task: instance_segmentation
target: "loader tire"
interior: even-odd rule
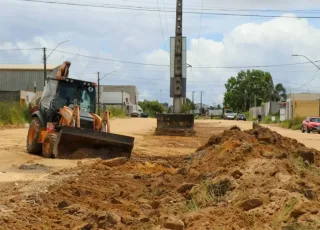
[[[29,127],[27,139],[27,151],[28,153],[37,154],[41,154],[42,144],[37,142],[40,135],[41,124],[39,118],[36,117],[32,119],[30,124]]]
[[[42,155],[46,158],[56,158],[58,154],[57,149],[57,134],[55,133],[49,133],[45,138],[42,147]]]

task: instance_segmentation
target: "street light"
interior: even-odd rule
[[[57,48],[59,46],[62,44],[67,42],[71,40],[69,39],[66,40],[61,42],[52,50],[52,51],[46,58],[48,59],[51,55]]]
[[[100,74],[98,71],[98,112],[100,115],[100,81],[109,75],[118,71],[112,71],[106,74],[101,78],[100,79]]]
[[[44,85],[45,87],[45,83],[47,75],[47,67],[46,69],[47,60],[51,55],[57,48],[57,47],[63,43],[70,41],[70,39],[63,41],[58,44],[47,57],[46,53],[46,49],[44,46],[43,50],[43,54],[44,66]]]
[[[293,54],[292,56],[296,56],[294,57],[300,56],[305,58],[320,70],[320,67],[314,63],[314,62],[304,55]]]

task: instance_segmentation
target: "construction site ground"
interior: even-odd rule
[[[123,159],[104,161],[96,159],[76,160],[46,159],[39,156],[31,155],[26,152],[26,142],[27,128],[0,130],[0,229],[190,229],[320,229],[320,172],[319,168],[320,160],[320,134],[308,134],[269,125],[270,130],[261,128],[254,130],[241,132],[252,129],[253,122],[216,120],[195,120],[196,137],[155,136],[156,120],[151,118],[112,119],[111,132],[135,137],[135,145],[131,159],[125,163]],[[236,128],[230,129],[235,124],[243,131]]]

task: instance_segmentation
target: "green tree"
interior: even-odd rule
[[[218,104],[217,107],[218,110],[222,109],[220,104]]]
[[[196,107],[194,103],[188,98],[186,98],[186,103],[183,104],[182,109],[182,113],[189,113],[194,110],[196,109]]]
[[[143,111],[148,113],[151,117],[155,116],[156,113],[162,113],[164,110],[163,106],[157,101],[152,101],[144,100],[143,102],[139,102],[138,104],[143,110]]]
[[[283,85],[281,84],[274,86],[273,80],[271,74],[268,72],[264,72],[260,70],[249,70],[245,71],[240,71],[236,77],[232,77],[228,79],[227,83],[225,84],[226,92],[224,96],[224,106],[232,109],[239,112],[242,111],[247,111],[249,108],[255,105],[260,107],[263,102],[274,101],[279,101],[281,97],[286,96],[286,91]]]
[[[286,89],[284,88],[283,84],[279,83],[280,84],[277,84],[274,88],[272,96],[273,101],[279,101],[282,99],[280,98],[286,99],[287,97],[286,93]]]

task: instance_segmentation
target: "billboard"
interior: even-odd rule
[[[182,98],[186,98],[186,90],[187,68],[187,53],[186,55],[187,48],[187,44],[186,37],[183,37],[182,40]],[[170,97],[173,98],[174,96],[174,67],[175,47],[175,37],[171,37],[170,40]]]

